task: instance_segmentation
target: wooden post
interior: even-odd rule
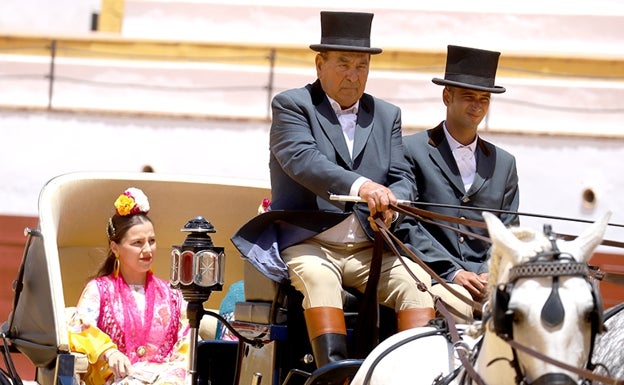
[[[101,8],[98,20],[98,31],[105,32],[110,32],[121,33],[123,21],[124,9],[124,0],[101,0]]]

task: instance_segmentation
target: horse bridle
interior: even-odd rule
[[[539,252],[531,259],[510,269],[508,282],[497,287],[492,295],[490,307],[492,324],[495,332],[499,337],[508,342],[513,340],[513,329],[514,311],[508,307],[511,293],[517,281],[522,278],[532,278],[547,277],[552,278],[551,293],[541,309],[541,319],[544,324],[550,327],[555,327],[563,323],[565,316],[565,311],[558,292],[559,278],[575,276],[583,278],[590,284],[593,302],[593,306],[590,312],[591,330],[590,348],[586,367],[587,371],[593,370],[595,366],[591,361],[596,337],[598,333],[603,332],[603,313],[601,300],[595,283],[591,278],[590,270],[587,264],[574,261],[572,257],[560,252],[556,244],[556,237],[549,226],[545,226],[544,233],[548,236],[552,246],[550,251]],[[513,355],[512,366],[516,372],[517,383],[527,383],[519,365],[516,348],[511,343]]]
[[[514,312],[508,306],[510,295],[517,281],[522,278],[533,278],[548,277],[552,278],[551,292],[542,309],[541,316],[542,321],[549,327],[555,327],[562,323],[565,316],[565,312],[558,292],[559,278],[574,276],[582,277],[591,285],[594,304],[591,314],[592,328],[592,343],[596,333],[602,332],[602,305],[600,301],[600,296],[596,294],[597,289],[593,281],[589,280],[590,274],[588,264],[576,262],[570,257],[566,258],[558,249],[553,234],[548,226],[545,231],[553,247],[550,251],[537,253],[535,257],[510,269],[508,282],[498,286],[492,297],[491,312],[494,329],[500,338],[513,338],[512,324],[514,316]]]

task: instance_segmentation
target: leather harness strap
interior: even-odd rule
[[[379,308],[377,290],[380,274],[382,262],[382,256],[384,249],[384,240],[380,232],[376,230],[374,241],[373,253],[369,272],[369,276],[359,310],[354,331],[355,335],[353,339],[353,354],[354,358],[365,358],[379,342]],[[382,219],[376,219],[376,221],[383,223]]]
[[[447,283],[425,263],[408,248],[391,232],[385,226],[379,226],[382,235],[393,252],[399,259],[406,269],[412,278],[416,281],[418,286],[421,291],[428,291],[435,299],[435,295],[429,292],[425,284],[420,281],[406,265],[401,254],[395,245],[398,244],[411,260],[415,262],[428,273],[431,277],[442,285],[456,297],[463,302],[471,306],[474,310],[481,311],[480,304],[479,304],[473,300],[464,296]],[[452,313],[462,318],[466,319],[466,317],[458,311],[452,307],[451,308]]]
[[[436,307],[442,315],[447,323],[453,346],[457,347],[463,342],[456,327],[454,319],[446,307],[445,302],[441,299],[436,300]],[[473,365],[467,349],[455,349],[458,357],[469,376],[479,385],[485,385],[484,381],[481,376],[477,373],[475,368]]]
[[[445,215],[423,209],[411,210],[417,208],[415,206],[422,206],[448,208],[463,210],[480,211],[487,211],[496,214],[504,214],[551,219],[562,221],[568,221],[586,223],[593,223],[590,220],[532,213],[490,208],[448,204],[418,201],[399,200],[398,205],[411,211],[410,215],[420,220],[456,231],[458,230],[430,220],[434,218],[454,223],[475,227],[486,227],[483,222],[469,220]],[[351,196],[330,194],[330,200],[334,200],[351,203],[356,202],[364,202],[359,196]],[[624,242],[603,239],[601,245],[624,248]],[[576,236],[561,234],[557,234],[557,237],[563,239],[576,238]],[[620,227],[624,228],[624,224],[612,223],[608,223],[608,226]],[[463,233],[467,235],[471,234]]]
[[[512,339],[506,338],[502,339],[513,348],[517,350],[520,350],[541,360],[563,369],[574,373],[584,378],[606,384],[619,385],[624,385],[624,379],[617,379],[600,375],[583,368],[578,368],[552,358],[517,342]]]

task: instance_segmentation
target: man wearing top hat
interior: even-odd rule
[[[415,199],[415,186],[403,151],[400,108],[365,93],[371,55],[381,53],[382,49],[370,47],[370,32],[373,13],[321,12],[321,43],[309,46],[317,53],[315,60],[317,80],[303,88],[287,90],[275,96],[272,102],[272,123],[270,131],[270,168],[272,201],[268,212],[260,215],[243,226],[231,239],[240,251],[261,272],[279,282],[289,282],[303,294],[304,317],[317,367],[347,357],[346,330],[343,309],[343,286],[363,291],[367,283],[373,247],[373,231],[369,222],[370,216],[379,215],[391,226],[395,214],[388,206],[400,199]],[[395,256],[385,250],[378,289],[378,300],[396,311],[399,330],[426,325],[434,315],[432,298],[428,293],[419,291],[413,279]],[[360,196],[366,203],[347,203],[330,200],[330,194]],[[432,278],[414,263],[408,261],[412,271],[429,287]]]
[[[445,79],[433,78],[433,83],[443,86],[442,99],[446,109],[446,119],[434,128],[404,137],[404,144],[407,158],[411,165],[411,172],[416,181],[419,201],[430,203],[513,211],[517,212],[519,201],[518,179],[514,155],[482,139],[478,133],[478,126],[488,112],[491,95],[505,92],[505,88],[495,85],[495,77],[500,53],[479,49],[448,45]],[[465,289],[474,300],[481,301],[485,294],[487,279],[487,262],[489,243],[439,226],[416,221],[409,218],[402,223],[398,232],[404,240],[440,277]],[[418,206],[427,209],[451,216],[483,221],[480,210],[432,206]],[[512,214],[497,214],[506,225],[518,225],[518,215]],[[487,236],[487,229],[467,227],[449,223],[448,225]],[[469,315],[470,309],[458,301],[454,301],[447,296],[441,295]],[[432,292],[441,291],[441,285],[433,284]]]

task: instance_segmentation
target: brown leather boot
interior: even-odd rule
[[[397,328],[399,332],[412,328],[426,326],[431,319],[435,318],[435,310],[432,308],[411,308],[409,309],[402,310],[397,313]]]
[[[347,358],[347,344],[346,327],[343,310],[338,308],[330,307],[316,307],[304,310],[305,321],[317,368],[334,361],[343,360]]]

